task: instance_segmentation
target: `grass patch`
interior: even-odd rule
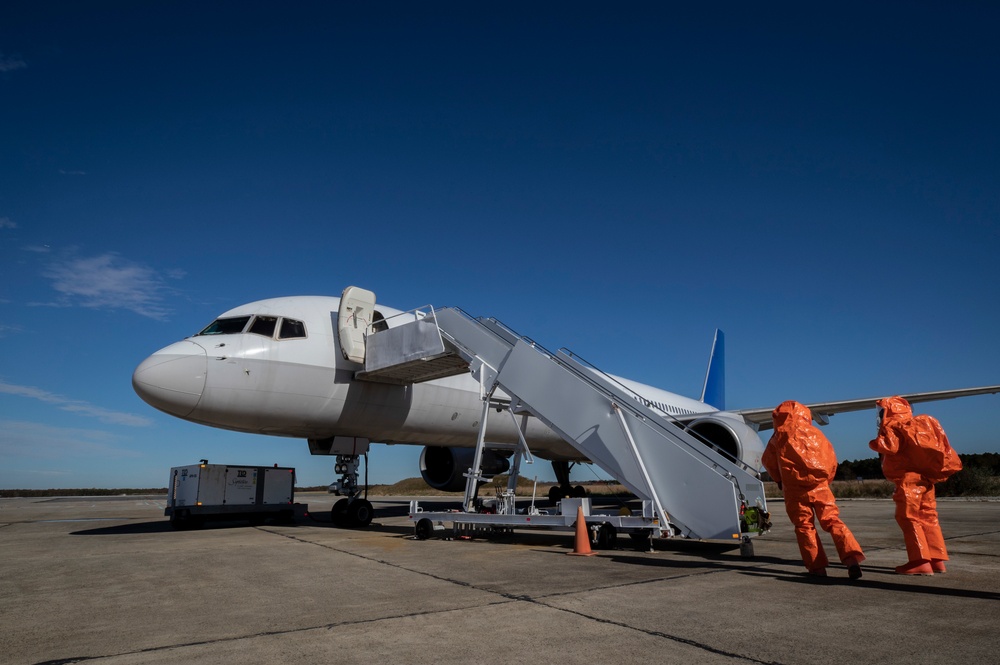
[[[121,496],[159,494],[167,495],[167,488],[137,489],[132,488],[124,489],[82,488],[69,488],[65,489],[0,489],[0,498],[14,498],[18,497],[29,498],[61,497],[74,496]]]
[[[942,483],[935,485],[938,497],[1000,497],[1000,476],[994,474],[991,469],[971,464]],[[32,498],[82,496],[166,495],[167,488],[153,488],[137,489],[71,488],[67,489],[0,489],[0,498]],[[835,480],[830,484],[836,498],[890,498],[896,488],[892,482],[881,478],[856,480]],[[465,492],[443,492],[430,487],[422,478],[414,477],[391,484],[370,485],[368,493],[373,496],[462,496]],[[595,480],[575,483],[584,487],[590,495],[630,497],[631,493],[622,485],[613,481]],[[539,481],[536,488],[532,479],[520,477],[515,494],[520,497],[530,497],[534,486],[536,498],[548,497],[549,489],[556,484],[552,481]],[[508,476],[504,474],[481,486],[478,496],[487,497],[495,495],[497,489],[505,490]],[[764,481],[765,496],[770,499],[780,498],[782,494],[774,482]],[[311,487],[295,487],[296,492],[325,492],[329,489],[324,485]]]

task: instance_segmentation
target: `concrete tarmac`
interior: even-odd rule
[[[832,566],[826,584],[805,577],[792,531],[779,500],[770,503],[774,530],[755,541],[755,558],[745,560],[733,546],[676,540],[658,541],[656,552],[634,552],[627,537],[619,538],[619,549],[587,557],[569,557],[574,538],[570,532],[518,532],[510,540],[413,540],[406,499],[377,498],[375,523],[365,531],[333,528],[328,515],[335,496],[299,494],[314,518],[291,525],[225,523],[194,531],[174,531],[163,516],[164,497],[0,499],[0,662],[13,665],[84,662],[106,664],[163,663],[653,663],[986,663],[1000,660],[1000,502],[941,500],[938,507],[951,556],[947,573],[926,577],[898,576],[892,572],[906,557],[889,500],[840,501],[841,515],[867,552],[863,579],[851,583],[843,566]],[[829,538],[823,533],[828,553],[835,554]]]

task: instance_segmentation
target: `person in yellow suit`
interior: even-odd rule
[[[897,574],[926,575],[946,572],[947,553],[937,513],[934,483],[943,481],[962,468],[961,460],[951,447],[947,437],[937,420],[927,415],[913,416],[911,406],[903,397],[894,396],[877,401],[879,429],[877,437],[869,443],[870,447],[881,455],[883,475],[897,486],[892,498],[896,505],[895,518],[902,531],[908,558],[908,563],[895,568]]]
[[[802,560],[809,574],[815,576],[826,576],[826,568],[829,562],[814,525],[814,519],[818,519],[821,527],[831,534],[841,562],[847,567],[850,580],[859,579],[862,575],[860,564],[865,558],[863,551],[851,532],[841,519],[829,483],[834,477],[838,464],[832,444],[812,423],[811,411],[796,401],[785,401],[772,411],[774,431],[763,454],[762,462],[769,474],[783,491],[786,511],[793,525]]]

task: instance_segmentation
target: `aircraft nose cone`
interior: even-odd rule
[[[145,402],[158,409],[175,416],[186,417],[195,409],[201,398],[205,386],[207,366],[207,358],[205,350],[193,342],[181,341],[160,350],[144,360],[133,373],[132,384],[135,391]]]

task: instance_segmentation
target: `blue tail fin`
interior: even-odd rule
[[[720,410],[725,410],[725,356],[724,333],[717,328],[702,393],[701,401]]]

